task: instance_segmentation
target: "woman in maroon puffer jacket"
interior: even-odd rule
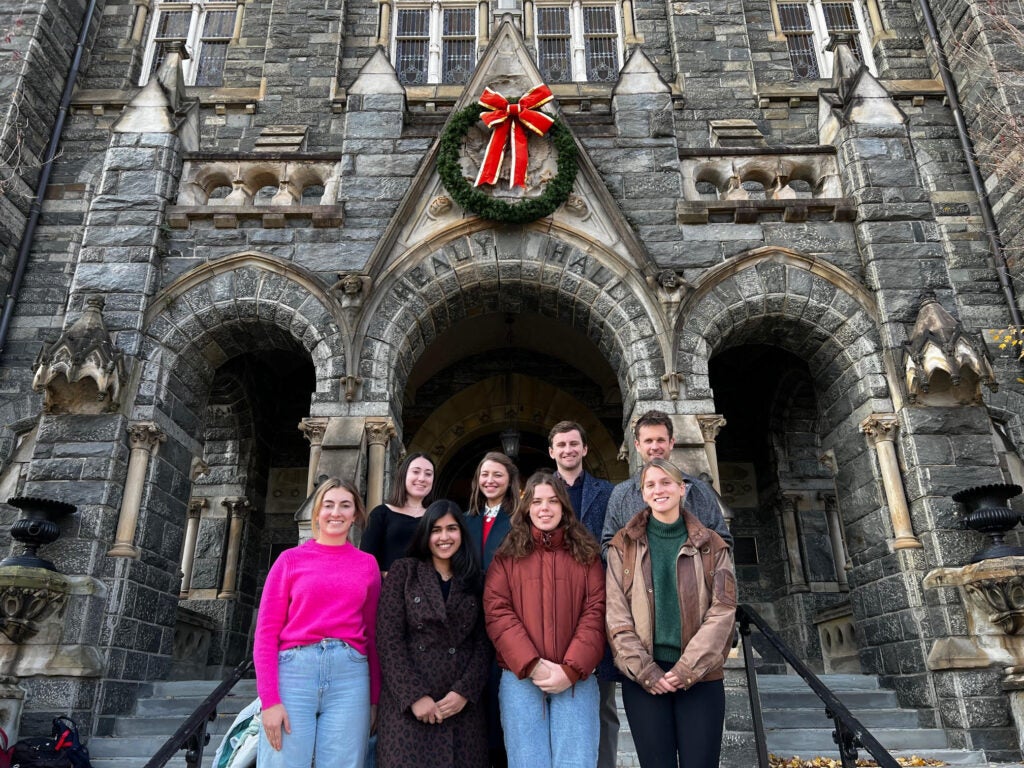
[[[599,724],[599,691],[592,673],[603,656],[605,595],[604,573],[597,542],[574,515],[564,483],[550,472],[539,472],[530,477],[513,517],[511,528],[485,577],[484,606],[487,630],[497,652],[498,665],[503,669],[499,694],[501,716],[510,768],[550,768],[554,766],[597,765]]]

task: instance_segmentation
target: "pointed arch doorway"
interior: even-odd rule
[[[403,396],[403,422],[409,450],[430,454],[438,466],[437,493],[466,505],[474,469],[486,451],[502,451],[502,433],[514,434],[518,445],[516,461],[524,477],[542,467],[554,467],[547,453],[547,433],[554,424],[565,419],[579,422],[588,433],[589,451],[584,466],[594,474],[616,482],[627,477],[627,464],[617,458],[622,438],[622,398],[616,374],[596,345],[584,333],[555,319],[530,312],[488,312],[462,319],[436,338],[411,371]]]

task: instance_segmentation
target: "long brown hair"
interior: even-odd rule
[[[486,500],[479,485],[479,477],[484,463],[491,461],[502,465],[509,474],[509,484],[501,504],[502,510],[507,514],[512,515],[518,502],[520,494],[520,487],[519,470],[509,457],[500,452],[487,452],[477,466],[473,477],[468,511],[468,515],[479,515],[486,505]]]
[[[433,461],[426,453],[416,452],[406,456],[398,468],[393,478],[391,492],[387,500],[388,505],[400,508],[405,506],[408,501],[408,494],[406,483],[410,467],[413,461],[421,458],[427,461],[436,474],[436,467]],[[434,488],[433,483],[430,491],[422,501],[423,506],[427,507],[432,503],[434,495]]]
[[[599,555],[599,544],[574,514],[566,486],[563,481],[549,470],[541,470],[530,476],[512,519],[510,530],[498,550],[497,554],[517,558],[524,558],[535,550],[532,527],[529,515],[530,508],[537,486],[548,485],[552,487],[561,506],[562,516],[558,527],[564,529],[564,546],[578,563],[589,566]]]

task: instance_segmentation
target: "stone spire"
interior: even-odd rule
[[[36,360],[33,390],[44,392],[44,409],[51,413],[68,413],[95,414],[116,410],[121,388],[125,380],[125,370],[122,353],[114,345],[101,315],[105,300],[101,295],[86,299],[86,308],[81,317],[51,346],[42,348]]]
[[[941,405],[981,403],[981,383],[995,391],[997,387],[995,373],[988,359],[985,344],[979,335],[970,335],[964,332],[962,324],[943,308],[934,295],[926,294],[923,299],[913,331],[904,346],[906,358],[905,373],[909,399],[915,403]],[[937,371],[944,375],[934,378]]]

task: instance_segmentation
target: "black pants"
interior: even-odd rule
[[[641,685],[626,679],[622,684],[623,702],[641,768],[718,768],[721,749],[725,707],[724,685],[722,680],[697,683],[687,690],[666,694],[650,694]],[[658,663],[667,671],[672,665]]]

